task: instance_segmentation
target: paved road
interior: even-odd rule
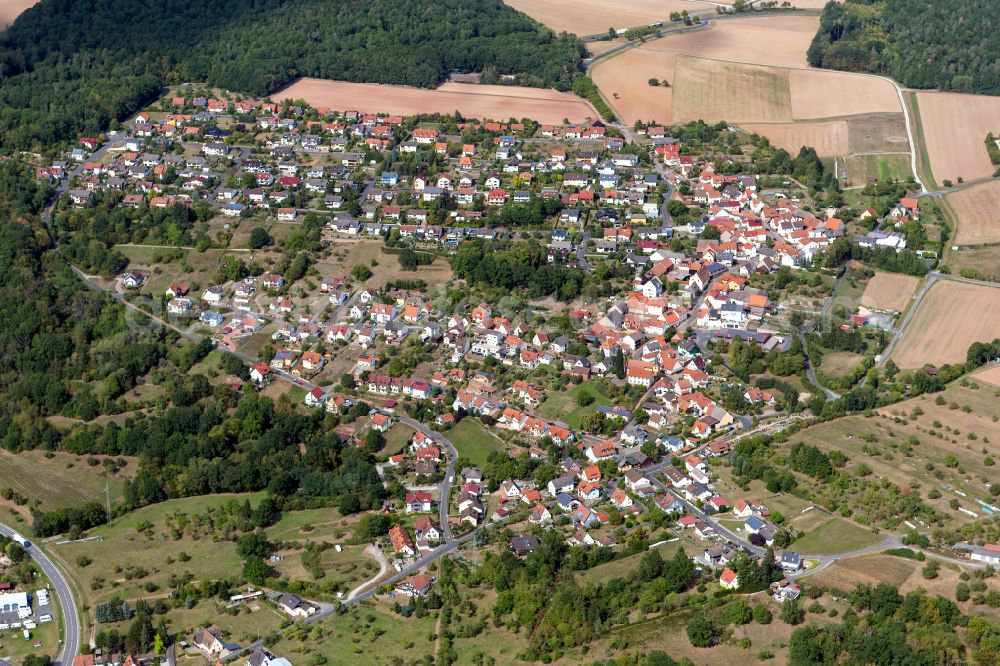
[[[447,462],[444,477],[439,486],[439,520],[441,529],[446,541],[451,541],[452,535],[448,519],[451,486],[455,475],[455,463],[458,457],[457,449],[449,439],[441,433],[433,430],[424,424],[403,414],[396,417],[400,422],[421,432],[434,441],[443,449],[447,456]]]
[[[79,653],[80,645],[80,619],[76,603],[68,583],[61,573],[44,552],[34,545],[30,545],[27,551],[49,579],[59,600],[64,627],[63,632],[63,646],[61,652],[53,662],[59,666],[71,666],[74,658]],[[16,530],[4,524],[0,524],[0,534],[10,537]]]
[[[809,381],[819,388],[823,393],[827,401],[832,401],[841,397],[839,394],[827,388],[820,382],[815,374],[813,366],[807,350],[807,346],[804,334],[799,333],[798,336],[802,349],[805,362],[805,371]]]
[[[389,563],[382,550],[378,544],[371,544],[365,548],[365,552],[373,555],[379,565],[379,571],[376,575],[362,583],[348,593],[347,598],[348,601],[352,600],[366,588],[374,584],[385,574],[389,567]]]
[[[912,303],[901,323],[897,326],[895,334],[881,354],[876,358],[876,366],[882,366],[889,358],[906,330],[909,326],[922,300],[933,285],[944,277],[943,274],[935,272],[928,273],[926,281],[921,289],[913,299]]]

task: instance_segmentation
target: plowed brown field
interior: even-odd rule
[[[917,311],[891,357],[899,367],[905,369],[920,368],[926,364],[939,365],[965,361],[968,348],[974,342],[988,342],[1000,337],[1000,317],[993,316],[1000,308],[1000,288],[961,283],[953,281],[941,281],[934,285],[922,300]]]
[[[992,181],[947,195],[946,199],[957,221],[957,232],[955,236],[955,245],[994,243],[1000,241],[1000,218],[997,213],[1000,209],[1000,181]]]
[[[588,101],[571,94],[548,89],[452,83],[447,83],[435,90],[399,86],[348,82],[303,78],[286,88],[271,95],[274,100],[303,99],[312,106],[340,111],[380,112],[405,115],[436,112],[450,113],[458,109],[465,117],[498,120],[529,118],[541,123],[555,124],[562,123],[565,118],[574,123],[598,118],[599,114]]]
[[[955,181],[959,177],[969,180],[988,177],[997,169],[991,163],[984,143],[988,131],[1000,136],[1000,97],[932,92],[920,92],[916,94],[921,126],[934,179],[940,183],[946,179]]]
[[[683,0],[505,0],[506,4],[528,15],[557,32],[570,32],[582,36],[606,33],[609,28],[627,28],[644,26],[654,22],[668,21],[670,13],[686,11],[690,13],[715,13],[715,6],[707,2]]]

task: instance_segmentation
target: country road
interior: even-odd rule
[[[80,619],[76,603],[68,583],[61,573],[44,552],[33,543],[25,550],[39,566],[51,582],[58,599],[63,621],[63,643],[61,651],[55,658],[53,663],[59,666],[71,666],[75,656],[79,654],[80,644]],[[0,534],[9,537],[17,531],[4,524],[0,524]]]

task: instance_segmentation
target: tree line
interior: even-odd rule
[[[937,0],[931,3],[920,0],[894,0],[890,2],[874,2],[870,0],[847,0],[827,3],[820,20],[820,25],[806,56],[812,66],[849,71],[867,72],[888,75],[908,87],[1000,95],[1000,42],[995,38],[1000,24],[995,3],[990,0]]]
[[[194,80],[253,96],[266,96],[300,76],[429,87],[442,83],[452,71],[515,75],[515,83],[568,90],[581,72],[585,49],[579,39],[565,33],[558,35],[500,1],[472,2],[468,0],[377,0],[363,3],[305,0],[203,0],[199,2],[170,1],[154,5],[123,0],[83,3],[64,0],[43,0],[0,37],[0,147],[10,149],[44,148],[83,134],[97,134],[113,122],[125,119],[159,95],[163,86]]]

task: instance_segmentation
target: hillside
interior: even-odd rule
[[[341,0],[175,0],[154,4],[118,0],[90,3],[67,0],[42,0],[0,36],[0,148],[41,147],[105,128],[110,121],[124,119],[157,94],[163,84],[199,81],[255,96],[266,95],[300,76],[430,87],[442,82],[451,71],[485,71],[489,79],[501,74],[516,74],[519,84],[568,88],[579,71],[583,45],[573,36],[559,36],[497,0],[479,3],[468,0],[413,0],[352,3]]]
[[[939,0],[935,2],[920,0],[894,0],[890,2],[873,2],[869,0],[846,0],[842,3],[829,2],[823,12],[819,30],[808,52],[809,63],[817,67],[884,74],[895,78],[907,87],[1000,95],[1000,44],[995,36],[1000,25],[993,0]]]

